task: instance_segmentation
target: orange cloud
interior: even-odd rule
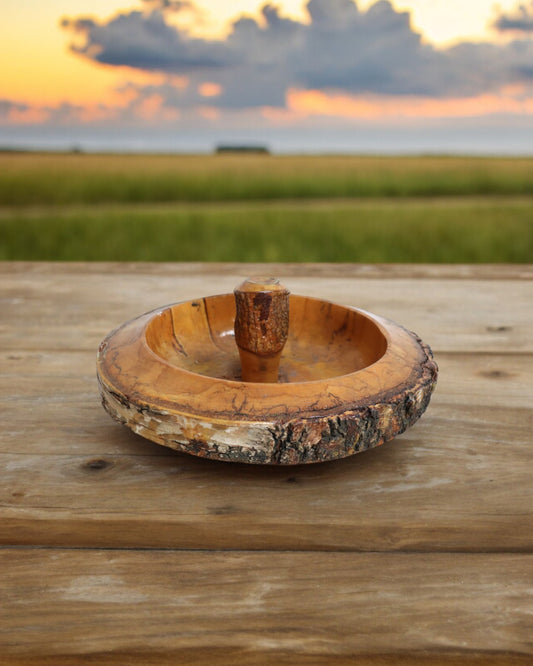
[[[509,86],[497,94],[487,94],[466,98],[447,98],[441,99],[410,97],[352,96],[346,94],[326,93],[316,90],[300,90],[292,89],[288,91],[287,100],[288,108],[295,113],[307,116],[323,116],[373,120],[397,118],[415,118],[420,117],[435,118],[472,117],[498,113],[533,114],[533,98],[524,96],[525,91],[523,86]]]
[[[219,96],[222,92],[222,87],[220,84],[212,82],[205,82],[198,86],[198,91],[201,96],[206,97],[215,97]]]
[[[117,118],[119,113],[119,109],[112,107],[99,107],[91,106],[80,109],[75,118],[83,123],[100,122]]]
[[[145,120],[151,120],[157,117],[164,101],[162,96],[156,94],[145,98],[138,104],[136,111],[139,117]]]
[[[210,120],[217,120],[221,115],[219,110],[215,108],[211,107],[200,107],[198,110],[199,115],[204,118]]]
[[[436,99],[410,96],[356,95],[309,90],[289,89],[285,107],[260,107],[249,114],[258,114],[273,126],[294,127],[303,122],[313,123],[335,118],[356,120],[400,122],[418,119],[460,118],[479,117],[497,114],[533,116],[533,88],[520,84],[503,86],[498,93],[487,93],[473,97]],[[231,117],[232,111],[219,108],[208,100],[223,89],[216,83],[206,82],[198,86],[198,90],[206,100],[206,104],[180,110],[173,101],[167,99],[169,77],[146,75],[115,90],[112,96],[97,103],[32,104],[26,100],[6,100],[0,109],[2,121],[13,124],[38,124],[70,122],[87,124],[138,120],[145,123],[172,122],[191,113],[210,121],[224,120]],[[172,77],[178,87],[190,86],[189,80],[183,77]],[[141,80],[146,86],[136,87]]]
[[[345,94],[329,94],[316,90],[304,90],[290,89],[287,94],[287,105],[290,110],[306,115],[319,115],[343,117],[352,117],[369,118],[378,117],[381,106],[370,100],[349,96]]]
[[[15,108],[10,109],[7,115],[8,122],[15,124],[37,124],[48,121],[49,115],[46,109],[35,107],[29,107],[25,109]]]
[[[141,70],[136,69],[124,66],[116,67],[115,65],[114,70],[120,72],[129,83],[134,83],[140,85],[150,85],[157,86],[170,85],[181,90],[186,88],[189,84],[189,80],[186,76]],[[111,67],[108,64],[103,67]]]
[[[155,94],[142,100],[135,108],[135,115],[142,120],[155,120],[170,121],[179,118],[180,114],[177,109],[166,107],[164,105],[164,99],[161,95]]]

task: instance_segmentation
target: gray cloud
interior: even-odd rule
[[[0,120],[6,120],[12,112],[23,112],[28,111],[30,107],[27,104],[14,101],[7,99],[0,99]]]
[[[142,0],[145,5],[149,5],[154,9],[158,9],[164,11],[173,11],[180,12],[178,11],[188,10],[192,11],[196,13],[198,10],[192,1],[188,0]]]
[[[500,14],[493,24],[496,29],[502,32],[515,31],[525,33],[533,33],[533,1],[528,5],[522,4],[513,12]]]
[[[188,108],[205,102],[198,90],[202,82],[209,81],[221,85],[221,95],[209,98],[209,105],[223,108],[284,107],[287,90],[291,88],[337,91],[359,94],[411,95],[432,97],[469,96],[496,90],[504,84],[533,81],[533,40],[525,38],[504,45],[463,43],[448,49],[440,50],[424,42],[411,26],[409,14],[394,9],[388,0],[379,0],[365,11],[360,11],[353,0],[309,0],[307,7],[310,21],[306,23],[284,17],[273,4],[263,6],[263,25],[250,18],[239,18],[232,24],[230,33],[225,40],[194,38],[167,20],[168,11],[186,11],[194,7],[190,1],[168,0],[143,0],[149,11],[133,11],[119,14],[106,22],[84,17],[63,20],[62,26],[80,35],[83,43],[71,46],[71,50],[81,56],[109,65],[125,65],[144,70],[186,75],[191,83],[186,90],[178,90],[170,85],[142,88],[142,95],[157,93],[163,95],[169,107]],[[517,15],[525,27],[533,14],[533,3],[529,10],[522,6]],[[501,31],[510,19],[500,15],[497,26]]]
[[[358,11],[356,5],[349,0],[336,0],[330,3],[322,0],[311,0],[308,7],[312,22],[306,32],[306,37],[298,59],[298,80],[304,87],[322,89],[335,88],[352,92],[367,92],[391,94],[435,94],[441,90],[435,84],[434,69],[443,66],[446,58],[432,47],[423,44],[419,35],[411,29],[409,13],[395,11],[387,0],[380,0],[364,13]]]
[[[70,45],[71,51],[100,63],[110,65],[124,65],[144,70],[182,73],[197,68],[217,68],[224,65],[227,57],[227,49],[222,42],[188,38],[175,27],[167,23],[165,13],[158,8],[146,14],[140,11],[119,14],[106,23],[100,23],[89,17],[74,19],[62,18],[61,26],[85,37],[85,42],[81,45]]]

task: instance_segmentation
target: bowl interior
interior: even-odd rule
[[[373,364],[384,355],[387,345],[386,337],[372,319],[359,311],[317,299],[291,295],[289,333],[280,364],[280,382],[302,382],[326,379],[355,372]],[[234,338],[235,303],[232,293],[177,304],[164,309],[150,320],[145,331],[146,342],[153,352],[168,363],[188,371],[221,379],[241,381],[239,353]]]

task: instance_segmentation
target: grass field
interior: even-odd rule
[[[117,203],[232,201],[350,197],[394,197],[496,195],[533,195],[533,159],[497,159],[446,157],[391,157],[230,155],[193,156],[46,154],[0,154],[0,205],[9,206]]]
[[[406,262],[511,262],[528,263],[533,261],[533,159],[500,159],[433,157],[287,157],[244,155],[204,156],[146,156],[22,154],[0,154],[0,259],[30,260],[273,261]]]

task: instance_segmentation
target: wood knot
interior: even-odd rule
[[[508,332],[512,330],[512,326],[500,325],[498,326],[487,326],[486,328],[487,332],[494,333],[499,333]]]
[[[513,377],[512,373],[503,370],[499,370],[495,369],[496,370],[490,370],[478,372],[480,376],[491,379],[499,379]]]
[[[82,468],[83,469],[90,472],[100,471],[110,467],[114,464],[104,459],[93,459],[83,463]]]
[[[231,505],[225,505],[221,506],[213,507],[208,507],[209,513],[213,515],[229,515],[234,514],[238,512],[237,508]]]

